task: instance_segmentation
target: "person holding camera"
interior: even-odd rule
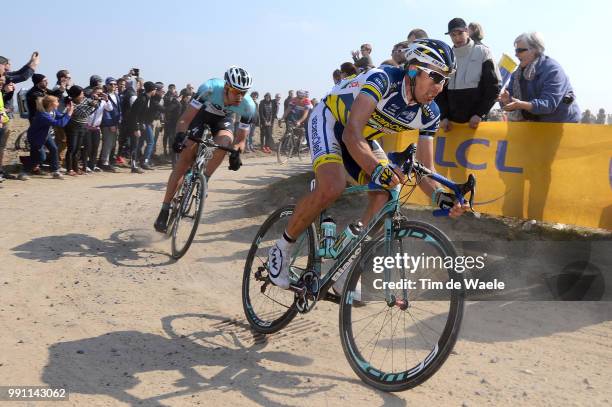
[[[40,165],[46,158],[45,146],[49,150],[51,169],[53,178],[62,179],[63,177],[59,170],[59,159],[58,148],[54,140],[53,133],[50,131],[52,126],[63,128],[69,123],[73,110],[73,104],[67,103],[65,113],[58,111],[59,105],[58,97],[47,95],[42,98],[41,104],[42,106],[42,111],[37,111],[33,118],[27,133],[27,137],[30,144],[31,172],[34,174],[41,174]]]
[[[85,147],[85,171],[89,173],[92,172],[101,172],[101,168],[97,164],[98,151],[100,143],[101,135],[100,127],[104,111],[113,111],[113,105],[109,102],[108,97],[103,91],[103,86],[96,86],[91,91],[91,100],[98,101],[98,105],[94,112],[89,116],[87,124],[87,131],[84,141]]]
[[[40,62],[40,57],[38,52],[34,51],[29,61],[23,67],[16,71],[10,71],[11,63],[9,59],[3,56],[0,56],[0,77],[4,75],[6,83],[20,83],[25,81],[32,77],[34,73]]]
[[[87,133],[87,125],[89,117],[97,108],[99,104],[99,100],[95,100],[85,97],[83,89],[79,85],[74,85],[68,89],[69,98],[65,103],[74,103],[74,108],[71,118],[66,128],[67,141],[68,146],[66,154],[66,164],[67,174],[71,176],[82,175],[83,171],[78,167],[78,156]]]

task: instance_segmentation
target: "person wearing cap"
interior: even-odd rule
[[[102,145],[98,165],[103,171],[116,172],[115,168],[110,161],[110,156],[117,139],[119,126],[120,126],[122,116],[121,107],[121,102],[120,97],[117,91],[117,81],[112,77],[107,77],[105,81],[105,86],[107,103],[111,105],[112,109],[104,109],[100,125],[102,136]]]
[[[47,89],[48,83],[46,76],[41,74],[35,73],[32,77],[32,81],[34,86],[26,93],[26,103],[29,114],[28,120],[31,124],[37,111],[42,110],[39,107],[40,100],[49,93],[49,90]]]
[[[132,161],[137,161],[139,152],[146,143],[146,145],[141,163],[142,168],[148,170],[152,169],[150,160],[152,156],[153,152],[154,134],[152,124],[154,119],[151,108],[151,98],[158,90],[154,82],[146,81],[143,85],[143,91],[136,99],[131,108],[129,131],[135,136],[138,141],[137,146],[132,146]],[[134,169],[134,163],[132,163],[132,169]]]
[[[469,123],[470,127],[475,129],[486,116],[496,101],[500,91],[500,74],[490,51],[486,46],[477,44],[469,37],[468,27],[464,19],[454,18],[448,22],[448,30],[446,34],[450,36],[453,43],[453,50],[456,58],[457,68],[456,72],[451,76],[447,87],[437,96],[436,101],[440,108],[441,116],[440,126],[446,131],[450,131],[453,127],[451,122],[462,123]]]
[[[104,81],[102,77],[98,75],[91,75],[89,81],[89,86],[87,86],[84,90],[85,96],[89,98],[93,89],[103,85]]]
[[[127,165],[127,161],[130,161],[131,167],[133,173],[140,173],[144,172],[138,166],[136,160],[131,159],[136,153],[132,147],[137,146],[138,138],[135,137],[133,130],[129,130],[132,119],[131,109],[137,97],[135,86],[136,80],[130,76],[125,79],[125,90],[121,93],[120,98],[121,102],[120,106],[122,114],[122,119],[119,131],[119,140],[116,161],[117,165]]]

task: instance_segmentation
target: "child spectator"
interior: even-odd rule
[[[34,116],[27,133],[27,137],[30,144],[31,172],[34,174],[41,174],[40,163],[45,160],[45,152],[43,147],[47,148],[51,157],[51,169],[53,178],[62,179],[63,177],[59,171],[59,160],[58,149],[52,136],[51,127],[65,127],[70,120],[73,112],[73,104],[68,104],[66,108],[66,113],[62,113],[57,110],[59,106],[58,98],[54,96],[48,95],[42,98],[43,111],[38,111]]]

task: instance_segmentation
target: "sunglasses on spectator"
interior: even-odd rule
[[[449,77],[442,74],[434,70],[427,68],[419,66],[416,68],[428,74],[429,78],[431,78],[435,84],[443,84],[447,82],[449,78]]]
[[[529,50],[529,48],[515,48],[515,53],[518,54]]]
[[[247,90],[240,90],[230,86],[229,89],[234,95],[240,95],[245,96],[247,92]]]

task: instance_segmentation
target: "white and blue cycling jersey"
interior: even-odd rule
[[[362,178],[361,170],[349,153],[342,140],[342,134],[347,123],[354,100],[361,94],[371,97],[377,105],[364,127],[362,135],[368,142],[377,157],[382,160],[385,156],[376,139],[386,134],[394,134],[418,128],[420,137],[433,137],[439,128],[440,116],[439,109],[435,102],[424,104],[407,104],[402,96],[406,72],[403,68],[385,67],[381,69],[373,69],[358,75],[348,77],[335,85],[311,114],[307,128],[314,170],[324,163],[342,163],[354,179]]]

